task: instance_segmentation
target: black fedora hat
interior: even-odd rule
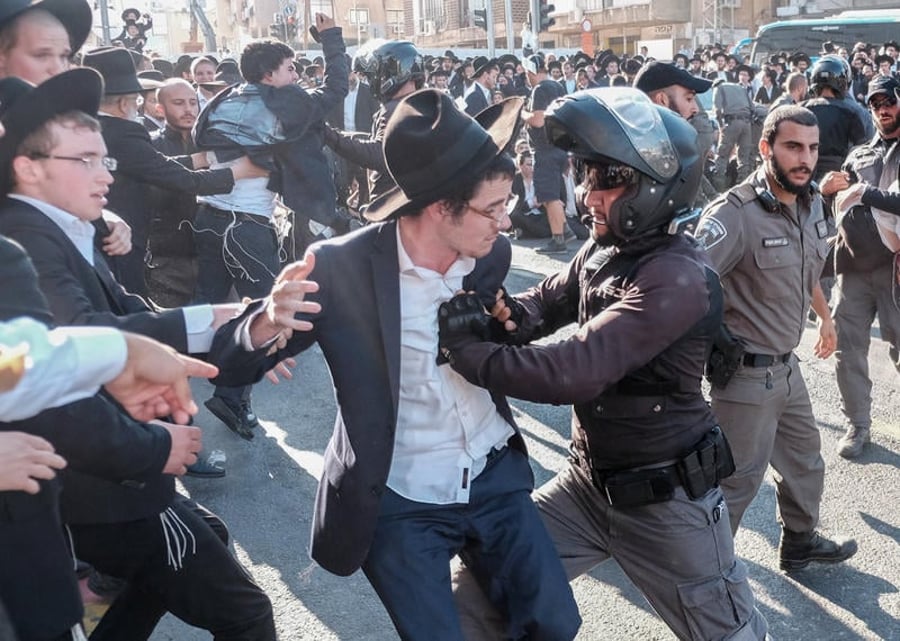
[[[387,124],[384,137],[383,152],[388,169],[398,186],[371,202],[365,213],[367,219],[377,221],[414,212],[447,196],[459,182],[480,175],[491,162],[503,152],[518,131],[519,115],[524,103],[521,97],[509,98],[480,112],[474,119],[458,109],[449,95],[433,89],[423,89],[407,96],[399,103]]]
[[[28,136],[54,117],[72,111],[80,111],[96,117],[103,91],[103,79],[95,70],[84,68],[75,68],[52,77],[37,86],[16,77],[0,78],[0,121],[6,130],[6,135],[0,138],[0,185],[3,194],[8,191],[9,167],[19,146]]]
[[[154,68],[162,73],[163,77],[167,79],[173,77],[174,73],[174,66],[172,62],[163,58],[154,58],[151,63]]]
[[[118,47],[102,47],[88,52],[84,55],[83,65],[97,70],[103,78],[105,86],[105,95],[119,95],[139,93],[162,85],[150,80],[139,80],[133,60],[128,50]]]
[[[92,23],[92,12],[88,3],[82,0],[1,0],[0,5],[0,29],[12,20],[29,9],[43,9],[57,18],[64,26],[69,34],[71,50],[77,52],[84,44],[90,32]]]
[[[472,62],[474,70],[473,77],[477,77],[489,70],[493,66],[500,68],[496,59],[491,59],[484,56],[476,56]]]

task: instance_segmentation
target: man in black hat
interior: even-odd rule
[[[565,89],[560,83],[548,78],[543,58],[537,53],[523,60],[527,81],[532,90],[522,114],[534,158],[534,168],[533,179],[535,205],[545,209],[552,237],[549,242],[535,251],[542,253],[562,253],[567,251],[567,237],[570,233],[567,225],[564,204],[560,196],[565,190],[563,173],[568,169],[568,157],[566,153],[550,144],[544,129],[544,110],[556,99],[565,95]]]
[[[330,369],[339,409],[335,432],[327,448],[312,525],[311,557],[328,571],[346,576],[361,568],[381,599],[403,640],[460,639],[463,635],[450,592],[449,563],[456,554],[463,555],[510,618],[510,638],[573,639],[581,621],[561,567],[529,496],[533,482],[521,436],[504,398],[473,387],[454,374],[438,351],[438,308],[459,290],[478,291],[484,301],[494,301],[510,263],[510,245],[501,232],[509,227],[507,204],[515,166],[504,150],[517,133],[521,99],[512,98],[485,110],[474,120],[458,110],[448,95],[426,88],[401,100],[387,126],[383,154],[398,186],[369,205],[366,216],[375,223],[338,240],[315,244],[303,260],[284,268],[269,298],[257,301],[218,335],[210,355],[223,369],[219,381],[244,385],[260,378],[270,359],[280,359],[318,344]]]
[[[473,117],[488,106],[493,103],[491,93],[495,88],[499,71],[499,66],[496,61],[479,55],[473,62],[474,71],[473,80],[464,97],[465,101],[465,112]]]
[[[880,54],[873,59],[876,67],[876,74],[885,77],[892,77],[894,74],[894,69],[895,59],[886,54]]]
[[[139,120],[150,134],[160,130],[164,126],[165,122],[159,109],[159,104],[157,98],[157,91],[164,83],[165,79],[162,73],[154,69],[138,72],[138,77],[139,81],[151,81],[153,82],[141,87],[145,90],[141,92],[141,103],[138,108]]]
[[[833,315],[837,331],[836,376],[848,429],[839,444],[838,455],[848,459],[859,458],[871,437],[871,387],[868,360],[872,324],[877,315],[881,338],[888,343],[890,362],[900,370],[900,309],[898,303],[900,288],[900,247],[895,242],[889,249],[880,234],[873,214],[889,217],[900,215],[900,196],[897,192],[898,160],[896,156],[896,142],[900,136],[900,109],[897,92],[900,86],[896,78],[877,76],[870,83],[866,101],[878,133],[872,140],[853,149],[839,172],[832,172],[822,179],[822,193],[829,196],[836,195],[834,213],[839,225],[835,252],[835,281]]]
[[[75,405],[41,413],[20,426],[46,436],[71,463],[62,477],[67,490],[60,498],[72,550],[47,550],[48,557],[27,572],[39,584],[44,578],[42,565],[70,567],[74,555],[102,571],[130,581],[94,632],[94,638],[147,639],[161,616],[168,610],[201,627],[218,632],[229,629],[236,639],[275,639],[270,602],[228,551],[225,525],[201,507],[177,495],[172,474],[182,474],[201,446],[198,428],[165,424],[139,424],[101,397],[92,397]],[[0,231],[24,242],[41,276],[41,285],[54,310],[45,309],[40,321],[63,320],[61,290],[45,288],[52,274],[54,285],[66,281],[74,293],[80,273],[95,299],[128,305],[127,298],[102,271],[103,261],[92,249],[90,220],[100,217],[114,162],[107,156],[98,121],[87,114],[97,111],[102,88],[101,78],[92,70],[78,69],[60,75],[31,90],[25,82],[4,93],[2,122],[9,132],[0,142],[0,172],[4,177],[3,191],[10,194],[0,207]],[[47,592],[23,590],[20,583],[3,592],[3,600],[35,603],[35,594],[54,600],[75,582],[66,580],[66,586],[50,586]],[[54,639],[63,632],[46,627],[46,621],[58,622],[57,601],[51,600],[36,628],[28,629],[27,638]],[[189,538],[197,545],[175,552],[167,548],[172,536]],[[43,498],[52,505],[59,487],[52,487]],[[102,268],[93,272],[90,261]]]
[[[87,3],[68,0],[4,0],[0,5],[0,78],[15,76],[37,84],[67,69],[72,55],[80,49],[90,32],[92,13]],[[40,55],[34,54],[39,49]]]

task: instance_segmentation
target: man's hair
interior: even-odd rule
[[[101,99],[100,104],[100,111],[109,111],[118,106],[119,101],[125,98],[136,95],[140,96],[139,92],[134,94],[116,94],[110,95],[104,94]]]
[[[207,64],[212,65],[215,69],[216,65],[209,57],[202,56],[193,60],[190,66],[191,73],[194,74],[197,67],[202,64]]]
[[[791,72],[784,83],[789,94],[801,88],[804,84],[808,86],[808,80],[806,76],[803,72]]]
[[[17,147],[14,155],[35,158],[49,155],[59,143],[58,138],[54,129],[57,126],[74,130],[85,129],[94,132],[101,132],[101,124],[97,119],[81,111],[69,111],[49,119],[23,139]],[[15,185],[15,177],[13,168],[10,163],[9,185]]]
[[[474,195],[480,185],[484,182],[501,178],[512,179],[515,175],[516,167],[511,157],[504,152],[495,157],[488,167],[477,175],[457,184],[452,193],[440,200],[445,202],[453,217],[457,219],[464,215],[469,201]]]
[[[19,30],[19,25],[25,20],[32,21],[41,26],[50,25],[60,25],[64,26],[53,14],[39,7],[34,7],[25,11],[18,15],[9,22],[0,28],[0,53],[7,53],[14,48],[17,43],[17,39]]]
[[[260,40],[248,44],[244,49],[239,62],[241,74],[248,83],[261,83],[267,73],[274,72],[281,66],[285,59],[294,59],[295,55],[294,51],[284,43],[272,40]]]
[[[769,113],[764,121],[761,136],[769,145],[773,145],[781,123],[788,121],[803,126],[818,126],[818,121],[814,113],[807,108],[796,105],[785,105],[776,108]]]

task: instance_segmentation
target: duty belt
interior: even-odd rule
[[[747,367],[759,368],[770,367],[775,364],[782,363],[787,363],[793,353],[789,352],[784,354],[774,355],[747,353],[743,355],[743,365]]]
[[[726,123],[733,121],[746,121],[750,120],[750,115],[726,115],[722,117]]]
[[[706,434],[690,453],[680,459],[664,462],[657,465],[623,470],[609,470],[599,469],[589,464],[584,466],[590,474],[594,485],[604,496],[611,506],[619,508],[634,507],[671,500],[676,488],[682,486],[691,499],[698,499],[717,486],[720,480],[731,475],[735,468],[730,448],[720,428],[716,426]]]

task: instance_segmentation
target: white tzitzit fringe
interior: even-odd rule
[[[167,564],[177,571],[182,569],[185,556],[189,553],[196,554],[196,539],[191,531],[175,512],[172,508],[167,508],[160,516],[167,548]]]

